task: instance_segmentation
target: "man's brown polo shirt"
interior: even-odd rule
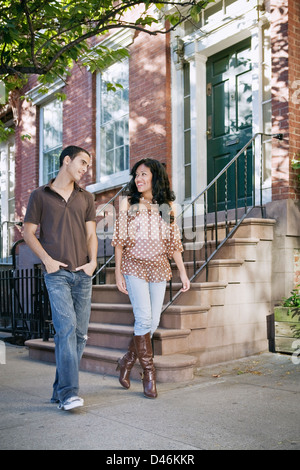
[[[89,221],[95,221],[95,211],[94,198],[91,194],[74,183],[74,189],[70,197],[67,202],[57,193],[51,189],[51,183],[40,187],[33,191],[30,197],[24,221],[40,226],[40,230],[39,241],[47,253],[54,259],[68,265],[66,269],[73,271],[78,267],[89,262],[88,256],[86,232],[86,227],[85,223]]]

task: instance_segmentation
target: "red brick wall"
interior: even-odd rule
[[[271,18],[272,75],[272,133],[283,133],[284,141],[273,141],[272,156],[272,194],[273,200],[284,199],[299,199],[299,186],[295,172],[291,167],[291,160],[295,152],[300,149],[299,143],[300,131],[299,111],[300,95],[300,81],[298,85],[295,81],[300,79],[299,43],[300,36],[299,29],[299,0],[271,0],[270,6]],[[298,86],[299,91],[299,98],[295,99],[295,90],[293,86]]]
[[[67,85],[63,91],[67,96],[63,104],[63,148],[70,145],[76,145],[82,147],[92,154],[92,164],[90,169],[81,182],[83,186],[94,181],[95,169],[95,133],[96,129],[95,125],[96,119],[96,91],[95,76],[90,73],[85,67],[74,66],[71,77],[68,78]]]
[[[289,104],[290,108],[289,113],[290,157],[291,160],[298,152],[298,159],[300,159],[300,4],[299,0],[289,0],[289,20],[288,22],[289,34]],[[290,174],[291,197],[298,199],[300,199],[300,184],[296,172],[291,167],[289,168]]]
[[[16,126],[15,139],[15,195],[17,220],[22,220],[25,214],[28,201],[31,192],[38,186],[39,178],[38,153],[39,153],[39,114],[38,109],[29,102],[25,100],[19,100],[17,113],[18,117],[18,122]],[[35,77],[31,77],[26,87],[21,93],[24,93],[36,85]],[[26,135],[32,136],[30,138],[24,137]]]
[[[145,34],[142,33],[137,35],[131,48],[130,71],[130,92],[129,96],[130,110],[130,165],[133,166],[139,159],[148,157],[153,158],[166,163],[169,174],[171,167],[171,114],[170,91],[170,58],[168,38],[163,35],[159,35],[151,38]]]

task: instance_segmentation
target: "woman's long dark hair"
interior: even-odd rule
[[[155,159],[145,158],[137,162],[133,167],[130,174],[131,174],[132,178],[129,183],[127,193],[130,205],[138,204],[140,202],[141,194],[138,190],[135,182],[136,172],[138,167],[143,164],[150,169],[152,176],[152,190],[153,200],[152,202],[157,204],[163,208],[168,207],[171,209],[170,203],[175,200],[175,194],[171,189],[169,179],[166,170],[165,165]],[[161,214],[164,219],[170,221],[170,210],[167,210],[168,214],[165,213],[166,211],[162,209]]]

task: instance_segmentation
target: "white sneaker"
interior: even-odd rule
[[[59,404],[58,409],[67,410],[67,411],[78,407],[82,407],[84,403],[84,400],[81,398],[77,396],[73,396],[75,397],[71,397],[64,402]]]

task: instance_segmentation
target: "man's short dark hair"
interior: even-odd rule
[[[79,153],[83,152],[86,153],[90,158],[90,156],[89,152],[82,148],[77,146],[71,145],[62,150],[61,154],[60,155],[60,168],[63,164],[64,159],[67,155],[68,156],[73,160]]]

